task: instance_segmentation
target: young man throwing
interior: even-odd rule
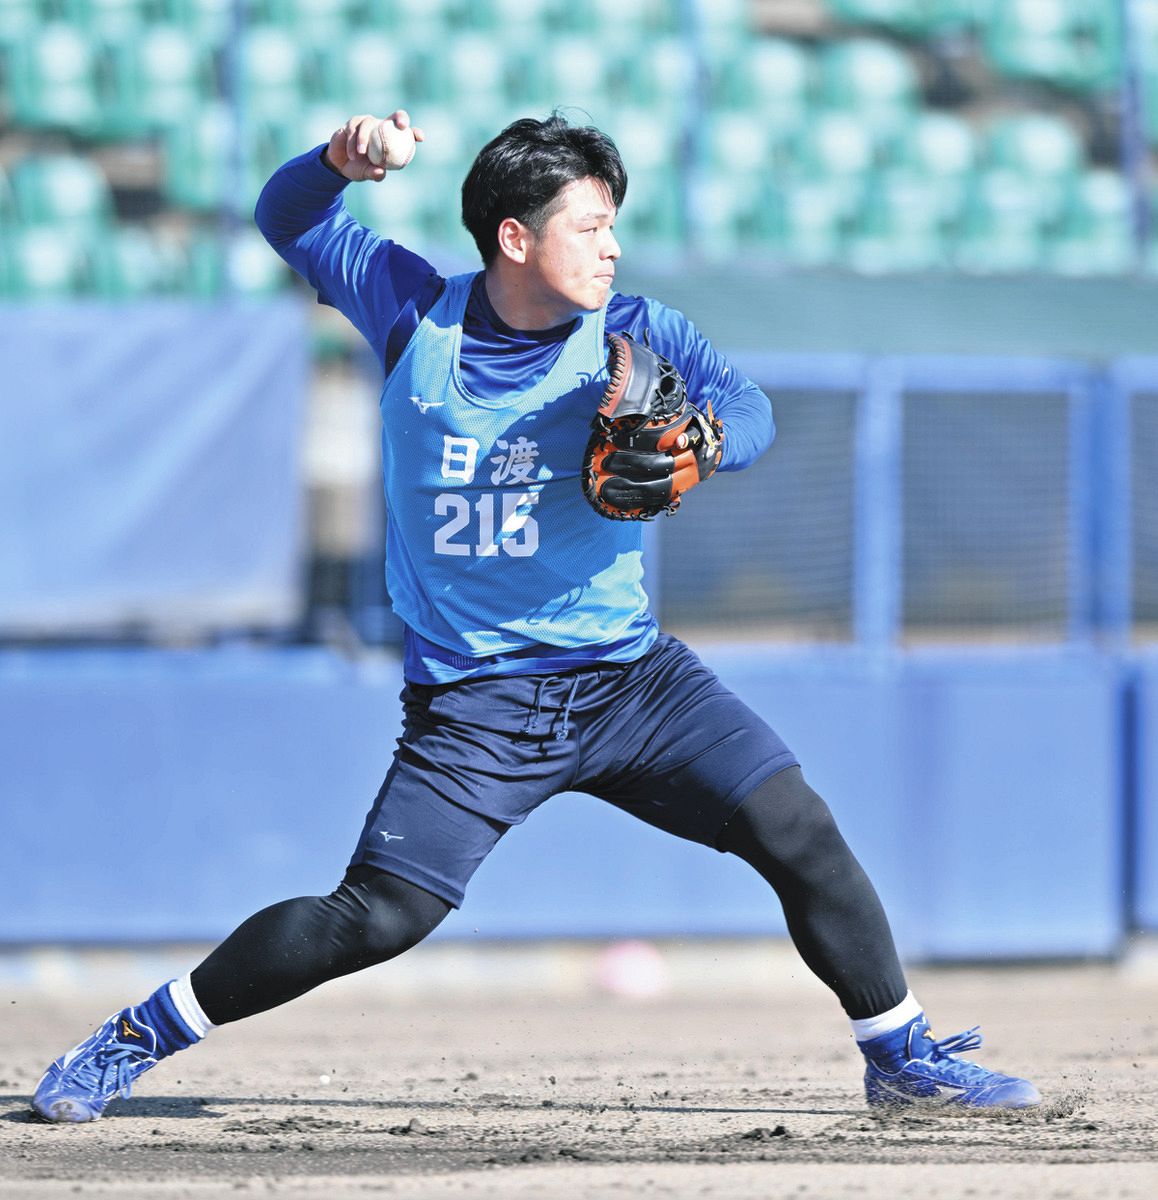
[[[280,1005],[327,980],[388,960],[422,940],[462,899],[469,878],[501,836],[556,792],[584,790],[676,835],[742,857],[776,889],[798,951],[843,1004],[865,1059],[866,1098],[873,1104],[949,1103],[968,1108],[1021,1108],[1040,1102],[1032,1084],[959,1059],[981,1041],[975,1031],[938,1042],[906,984],[884,913],[873,888],[786,745],[679,641],[659,631],[641,584],[641,525],[630,517],[678,502],[679,494],[714,473],[748,467],[773,441],[771,406],[681,315],[657,302],[612,291],[619,250],[613,226],[628,183],[617,149],[600,131],[553,118],[514,122],[480,151],[462,187],[463,219],[482,255],[484,270],[443,280],[424,259],[353,221],[341,197],[348,183],[385,177],[367,156],[378,118],[353,117],[329,142],[279,168],[258,201],[257,222],[272,246],[363,333],[383,364],[382,414],[390,595],[405,626],[404,734],[341,884],[329,896],[288,899],[249,918],[194,970],[112,1017],[90,1038],[50,1065],[32,1100],[35,1112],[55,1123],[92,1121],[144,1071],[222,1025]],[[651,443],[612,440],[613,418],[632,409],[648,346],[676,368],[657,367],[672,404]],[[400,110],[389,119],[406,130],[410,119]]]

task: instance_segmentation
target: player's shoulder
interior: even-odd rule
[[[694,354],[702,337],[685,314],[651,297],[615,293],[609,300],[605,326],[608,333],[627,333],[637,340],[647,340],[658,352],[675,361],[688,354]]]

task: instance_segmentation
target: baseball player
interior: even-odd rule
[[[341,882],[331,894],[285,900],[250,917],[190,973],[110,1017],[93,1035],[49,1066],[31,1101],[37,1114],[53,1122],[91,1122],[144,1071],[223,1025],[285,1003],[325,981],[388,960],[419,942],[462,902],[471,875],[500,838],[556,792],[584,790],[668,832],[744,859],[776,890],[795,946],[844,1007],[864,1058],[867,1102],[901,1106],[928,1099],[965,1108],[1023,1108],[1041,1101],[1034,1085],[957,1057],[981,1044],[976,1029],[938,1041],[905,981],[887,920],[872,886],[782,738],[720,683],[689,648],[658,628],[641,585],[641,518],[679,505],[682,494],[719,471],[742,470],[768,448],[774,432],[770,402],[679,313],[652,299],[617,294],[612,286],[620,250],[613,227],[628,186],[624,165],[607,135],[555,116],[513,122],[479,152],[462,186],[462,215],[483,259],[479,272],[442,279],[423,258],[354,221],[342,200],[350,182],[380,183],[383,124],[374,116],[352,117],[329,141],[280,167],[259,197],[256,221],[273,248],[364,335],[384,367],[381,397],[389,593],[405,628],[402,738]],[[386,119],[385,133],[422,139],[401,109]]]

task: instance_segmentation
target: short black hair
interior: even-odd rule
[[[522,118],[510,124],[478,153],[462,185],[462,222],[474,239],[485,265],[489,267],[498,254],[497,231],[503,220],[513,217],[538,235],[558,207],[558,196],[571,183],[589,177],[605,183],[617,210],[622,204],[627,189],[627,175],[617,147],[610,137],[595,127],[572,125],[557,110],[546,119]]]

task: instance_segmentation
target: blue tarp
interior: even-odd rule
[[[246,624],[278,625],[291,621],[299,609],[302,502],[299,449],[308,367],[308,333],[300,303],[202,305],[171,302],[112,310],[102,305],[0,309],[0,635],[94,632],[135,626],[148,631],[191,630]]]

